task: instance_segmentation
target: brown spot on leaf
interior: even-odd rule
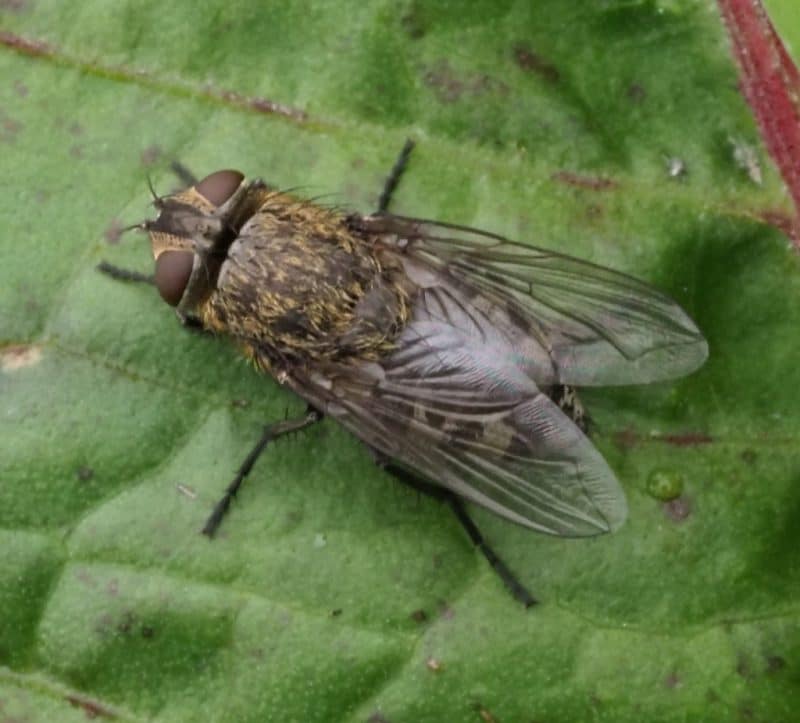
[[[0,370],[7,372],[13,371],[38,364],[42,357],[41,347],[34,345],[13,345],[0,349]]]
[[[140,154],[140,162],[143,166],[148,167],[153,166],[160,158],[162,154],[161,148],[156,144],[151,144],[142,150]]]
[[[757,461],[758,455],[754,450],[750,449],[746,449],[740,453],[740,457],[742,461],[749,465],[752,465]]]
[[[74,158],[83,158],[83,146],[78,144],[70,146],[70,155]]]
[[[604,177],[583,175],[570,171],[563,170],[555,172],[551,175],[551,179],[571,186],[596,191],[603,191],[617,188],[620,185],[614,180]]]
[[[143,626],[141,632],[142,637],[145,639],[152,639],[155,634],[154,628],[147,626]]]
[[[686,433],[659,435],[654,435],[653,439],[664,442],[671,445],[680,447],[695,446],[712,443],[713,439],[710,435],[700,432],[690,432]]]
[[[674,689],[678,688],[682,686],[682,681],[680,677],[677,673],[673,671],[665,678],[664,683],[665,687],[669,689]]]
[[[668,518],[675,522],[683,522],[691,515],[691,506],[687,497],[682,496],[664,503],[663,509]]]
[[[52,47],[43,41],[31,40],[10,32],[0,31],[0,44],[18,52],[28,55],[39,56],[51,55],[53,51]]]
[[[84,131],[83,127],[77,122],[72,122],[68,129],[69,133],[73,135],[78,136],[82,135]]]
[[[16,136],[22,128],[22,124],[11,117],[2,109],[0,109],[0,141],[7,143],[12,143],[16,140]]]
[[[108,227],[104,230],[104,238],[108,243],[113,245],[118,243],[124,229],[124,228],[118,219],[113,219]]]
[[[523,71],[533,73],[541,77],[546,81],[553,83],[557,83],[560,79],[560,74],[556,66],[546,60],[528,46],[524,44],[518,44],[513,51],[515,62]]]
[[[643,435],[629,428],[617,431],[614,435],[614,442],[619,448],[627,450],[642,442],[659,442],[679,447],[688,447],[711,444],[714,440],[712,436],[703,432],[691,432],[662,434],[654,433],[647,435]]]
[[[76,476],[81,482],[85,482],[90,480],[94,475],[94,470],[90,467],[85,465],[81,465],[76,471]]]
[[[254,110],[264,113],[283,115],[292,117],[298,120],[302,120],[306,117],[304,112],[289,107],[266,98],[256,97],[251,100],[250,105]]]
[[[88,719],[93,719],[98,717],[113,718],[119,717],[114,711],[98,701],[92,699],[78,694],[70,693],[64,697],[70,704],[83,710]]]
[[[29,93],[29,89],[23,82],[19,80],[14,80],[14,89],[18,96],[23,97],[27,97]]]
[[[418,623],[422,623],[427,621],[428,617],[426,612],[422,609],[418,609],[411,613],[410,618],[414,621]]]
[[[504,83],[485,74],[458,75],[447,60],[440,60],[424,73],[423,82],[431,88],[439,101],[445,103],[452,103],[458,101],[466,94],[476,96],[491,92],[508,93],[508,86]]]
[[[627,91],[627,96],[632,102],[636,103],[640,103],[644,101],[646,97],[646,92],[643,86],[637,83],[632,83],[629,87]]]

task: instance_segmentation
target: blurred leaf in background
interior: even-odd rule
[[[165,721],[669,721],[792,720],[800,702],[800,548],[797,544],[800,422],[800,259],[779,229],[794,211],[741,96],[723,25],[712,0],[399,2],[129,2],[0,1],[0,202],[2,258],[0,311],[0,714],[8,719],[71,721],[93,716]],[[445,508],[392,482],[359,444],[331,422],[275,446],[263,457],[213,543],[197,531],[264,423],[303,410],[303,404],[249,367],[227,343],[186,333],[152,290],[116,283],[93,270],[100,259],[146,271],[152,266],[145,240],[119,231],[150,214],[146,173],[163,193],[174,186],[168,163],[177,158],[200,174],[228,166],[363,212],[374,208],[383,178],[407,135],[419,142],[393,210],[470,225],[589,259],[644,278],[678,299],[708,336],[712,357],[700,372],[677,383],[586,393],[596,443],[620,477],[631,506],[628,524],[616,535],[577,541],[541,537],[480,514],[489,536],[543,601],[527,613],[512,600]],[[775,0],[769,3],[796,44],[800,21]],[[661,500],[664,479],[681,491],[676,499]]]

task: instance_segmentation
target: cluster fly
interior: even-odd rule
[[[150,281],[183,322],[232,338],[251,361],[309,403],[306,415],[268,426],[202,529],[212,536],[259,453],[275,438],[331,416],[366,444],[379,462],[404,481],[412,481],[448,500],[463,526],[514,595],[527,606],[535,601],[488,545],[462,505],[467,500],[534,531],[576,538],[614,531],[626,520],[626,497],[610,467],[586,436],[575,387],[638,384],[677,378],[696,370],[708,356],[707,342],[694,323],[672,299],[647,284],[607,268],[464,226],[393,215],[386,208],[413,146],[408,141],[389,176],[376,213],[367,216],[324,207],[230,170],[217,171],[198,181],[179,165],[175,168],[188,187],[163,198],[153,193],[158,218],[138,224],[150,237],[156,270],[152,278],[103,264],[100,269],[118,278]]]

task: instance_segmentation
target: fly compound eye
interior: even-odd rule
[[[195,186],[195,190],[213,204],[218,207],[225,203],[234,193],[239,187],[244,178],[243,174],[234,170],[221,170],[208,175]]]
[[[194,253],[190,251],[178,251],[173,250],[162,252],[155,261],[155,284],[158,291],[164,301],[172,306],[177,306],[181,299],[187,286],[193,267]]]

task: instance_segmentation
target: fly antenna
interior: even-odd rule
[[[163,208],[164,203],[162,198],[156,192],[153,185],[149,172],[146,177],[148,187],[152,197],[154,207],[159,209]]]

